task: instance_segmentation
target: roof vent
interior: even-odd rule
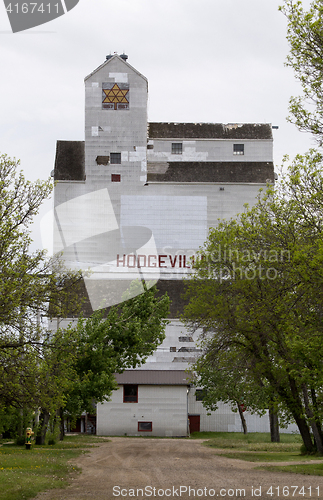
[[[124,53],[119,56],[125,61],[127,61],[128,57],[128,55],[127,55]]]

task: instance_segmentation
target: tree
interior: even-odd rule
[[[194,374],[194,385],[203,388],[203,398],[202,403],[208,410],[215,411],[218,407],[218,402],[226,403],[230,405],[232,411],[239,413],[244,434],[247,434],[247,423],[243,413],[247,409],[250,413],[255,413],[261,416],[265,413],[265,408],[275,409],[275,398],[269,386],[265,386],[261,380],[256,380],[250,376],[250,369],[247,368],[250,361],[241,351],[233,346],[228,349],[216,342],[217,337],[214,331],[212,336],[202,341],[201,345],[204,355],[199,358],[193,366],[192,370]],[[279,441],[279,432],[273,421],[272,430],[272,440],[276,442]]]
[[[47,258],[45,250],[40,250],[30,253],[29,249],[31,241],[30,232],[30,227],[39,210],[40,204],[50,195],[52,188],[52,180],[31,182],[26,181],[22,173],[17,171],[19,161],[9,159],[6,155],[1,155],[0,160],[0,263],[1,272],[0,279],[0,350],[16,349],[28,345],[37,345],[40,341],[42,329],[38,318],[42,312],[47,316],[64,315],[68,309],[72,309],[72,296],[68,295],[81,277],[80,273],[71,272],[64,268],[63,264],[59,257]],[[73,299],[78,299],[76,293]]]
[[[41,408],[41,424],[36,442],[40,445],[44,443],[50,416],[55,416],[59,410],[61,426],[61,439],[64,434],[64,418],[74,420],[84,412],[93,413],[93,404],[108,400],[113,390],[117,388],[115,373],[120,373],[126,369],[140,366],[165,338],[165,330],[169,308],[169,299],[167,294],[157,299],[155,285],[143,294],[137,295],[133,291],[139,284],[133,281],[127,295],[133,297],[107,311],[97,310],[88,319],[80,317],[76,325],[70,324],[66,329],[55,332],[47,345],[44,346],[42,357],[38,372],[38,396]]]
[[[288,176],[276,187],[269,186],[266,193],[261,193],[255,206],[245,208],[245,212],[235,219],[221,222],[217,228],[212,229],[195,265],[195,272],[188,281],[188,292],[190,302],[185,311],[186,320],[192,328],[202,327],[207,331],[213,331],[214,346],[220,353],[232,349],[247,360],[248,377],[269,386],[296,421],[306,449],[310,452],[315,448],[310,433],[312,429],[318,451],[323,454],[321,423],[323,415],[322,373],[323,341],[322,305],[323,283],[323,243],[322,234],[323,212],[323,194],[322,157],[314,151],[306,155],[297,157],[291,165]]]
[[[48,343],[50,333],[40,319],[43,314],[49,317],[57,315],[64,316],[77,305],[77,285],[81,277],[80,273],[66,270],[59,257],[47,258],[44,250],[38,250],[32,253],[29,249],[31,241],[30,233],[32,224],[41,204],[52,192],[52,180],[32,182],[26,180],[22,173],[18,171],[19,162],[1,154],[0,160],[0,297],[0,407],[33,408],[40,404],[39,395],[37,390],[44,353],[44,348]]]
[[[291,97],[290,102],[289,110],[290,112],[289,120],[293,123],[302,131],[308,131],[313,134],[320,146],[323,146],[323,90],[322,86],[323,68],[323,5],[322,0],[314,0],[311,5],[309,11],[304,11],[301,1],[289,0],[284,0],[284,5],[279,9],[284,13],[288,20],[287,36],[290,46],[290,53],[287,58],[287,65],[293,68],[296,79],[300,82],[303,92],[302,97]]]
[[[44,442],[49,417],[56,418],[57,409],[74,416],[92,410],[92,403],[106,400],[116,386],[114,373],[139,365],[150,355],[163,340],[169,305],[167,294],[157,300],[155,287],[131,299],[138,283],[132,284],[124,303],[105,312],[96,311],[89,319],[80,318],[76,327],[70,326],[66,329],[53,332],[41,320],[42,315],[49,319],[56,317],[71,317],[80,311],[80,295],[81,273],[65,269],[60,257],[47,258],[44,251],[29,252],[31,224],[43,200],[52,192],[52,180],[32,183],[26,181],[22,173],[17,171],[19,163],[3,154],[0,158],[0,268],[0,412],[9,409],[15,417],[21,415],[20,422],[30,417],[30,412],[41,409],[41,423],[37,437],[39,444]],[[24,430],[19,423],[19,432]]]

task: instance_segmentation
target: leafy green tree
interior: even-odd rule
[[[40,250],[30,253],[29,247],[31,243],[30,228],[34,218],[37,214],[41,204],[50,194],[52,190],[52,180],[31,183],[24,178],[23,173],[18,171],[19,162],[11,159],[4,155],[0,155],[0,265],[1,269],[0,280],[0,350],[8,352],[29,345],[37,346],[41,342],[44,331],[39,320],[40,314],[65,316],[67,308],[72,309],[72,295],[68,295],[81,277],[80,273],[71,272],[65,269],[59,257],[48,259],[44,250]]]
[[[49,342],[44,347],[38,373],[38,390],[35,395],[41,407],[39,434],[37,438],[37,444],[44,444],[49,419],[59,410],[61,422],[61,439],[64,434],[64,418],[73,420],[84,412],[93,413],[93,405],[109,399],[113,390],[117,388],[115,373],[120,373],[126,369],[138,367],[152,354],[165,338],[165,329],[168,322],[167,318],[169,311],[169,299],[167,295],[157,298],[156,286],[137,296],[133,289],[139,285],[134,281],[130,287],[128,296],[134,297],[106,311],[97,310],[88,318],[80,317],[76,325],[70,324],[66,329],[55,332]]]
[[[84,411],[91,411],[93,401],[98,402],[107,399],[115,387],[114,373],[141,364],[163,340],[170,299],[166,295],[157,300],[155,287],[136,297],[126,300],[136,294],[133,289],[137,284],[133,283],[124,303],[111,309],[104,317],[102,312],[95,312],[91,318],[79,320],[76,327],[70,325],[66,330],[53,333],[41,318],[70,317],[79,312],[81,273],[65,269],[59,256],[47,259],[45,251],[40,250],[30,253],[30,227],[43,200],[49,196],[53,188],[51,180],[31,183],[18,171],[19,163],[3,154],[0,158],[0,311],[0,411],[10,410],[14,417],[23,422],[25,416],[40,408],[40,421],[38,442],[43,442],[50,417],[55,419],[57,410],[62,409],[69,415],[78,415]],[[19,423],[19,433],[24,432]]]
[[[276,187],[269,187],[266,193],[260,195],[257,203],[233,220],[221,222],[217,228],[212,229],[195,265],[195,271],[188,283],[189,304],[185,312],[188,324],[194,328],[201,327],[212,332],[216,350],[223,352],[227,349],[233,349],[248,361],[248,376],[269,386],[296,421],[307,450],[312,452],[314,445],[310,432],[312,430],[317,448],[322,454],[323,376],[321,368],[323,352],[323,325],[322,321],[323,267],[322,210],[323,196],[322,157],[314,151],[302,157],[298,156],[291,165],[288,176]]]
[[[261,416],[265,414],[265,408],[271,408],[273,414],[275,414],[275,396],[272,392],[270,387],[265,385],[262,380],[257,380],[250,376],[250,356],[247,356],[233,345],[227,345],[226,347],[221,343],[216,343],[217,337],[215,331],[212,336],[201,343],[203,354],[193,366],[194,380],[195,386],[203,388],[203,398],[202,403],[208,410],[215,411],[218,407],[219,401],[229,404],[234,412],[238,411],[240,416],[243,432],[247,435],[247,424],[244,414],[245,409],[252,413],[255,413]],[[272,440],[276,442],[279,441],[279,432],[278,425],[272,429]]]
[[[19,170],[19,162],[1,154],[0,159],[0,324],[0,409],[11,408],[23,414],[29,409],[37,408],[40,404],[39,387],[44,356],[44,350],[50,338],[50,333],[41,319],[42,315],[49,317],[56,315],[64,316],[77,305],[77,286],[81,277],[80,273],[67,271],[58,257],[48,259],[44,250],[30,252],[31,236],[31,226],[43,200],[49,196],[52,190],[52,180],[30,183]]]
[[[290,113],[289,120],[293,123],[302,131],[308,131],[312,133],[321,147],[323,143],[323,91],[322,87],[323,67],[323,5],[322,0],[314,0],[309,10],[305,11],[302,6],[302,2],[293,0],[284,0],[284,5],[279,9],[286,15],[288,22],[288,27],[287,36],[290,46],[290,53],[287,58],[287,65],[293,68],[296,79],[300,82],[303,92],[302,96],[291,98],[289,107]]]

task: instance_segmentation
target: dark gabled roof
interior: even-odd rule
[[[161,163],[160,172],[158,172],[158,165],[154,163],[150,170],[148,162],[148,167],[147,182],[193,182],[195,183],[204,182],[237,183],[266,183],[267,181],[274,182],[274,166],[272,162],[239,162],[168,162],[168,167]]]
[[[165,139],[169,138],[176,139],[195,139],[199,138],[210,139],[268,139],[272,140],[272,128],[271,124],[232,124],[210,123],[161,123],[153,122],[148,124],[148,135],[150,139]]]
[[[85,158],[84,151],[85,145],[84,141],[57,141],[56,154],[54,172],[54,180],[69,180],[73,181],[76,180],[81,181],[85,180]]]
[[[182,370],[150,370],[127,370],[120,374],[115,374],[116,380],[119,385],[127,384],[150,385],[174,385],[185,386],[190,385],[189,374]]]
[[[181,279],[170,280],[160,279],[157,284],[157,298],[162,297],[167,292],[170,299],[170,311],[168,317],[171,318],[179,318],[184,311],[184,307],[188,304],[188,298],[184,297],[185,289],[185,282]],[[120,296],[120,284],[122,289],[124,289],[124,280],[114,280],[98,280],[96,286],[98,287],[102,287],[102,294],[112,301],[110,303],[117,303]],[[89,296],[83,279],[78,284],[77,292],[80,299],[79,301],[82,313],[85,318],[88,318],[93,312]],[[78,317],[79,312],[75,313],[71,310],[69,314],[70,317]],[[103,309],[104,317],[108,314],[110,307]],[[129,287],[132,281],[133,280],[129,280]]]

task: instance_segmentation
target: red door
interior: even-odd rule
[[[200,432],[200,415],[188,415],[190,433],[196,432]]]

